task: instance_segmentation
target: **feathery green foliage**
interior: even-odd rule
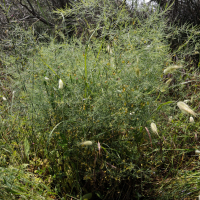
[[[187,63],[183,60],[173,63],[169,46],[167,42],[165,13],[151,12],[145,19],[135,13],[129,14],[127,8],[122,4],[115,9],[111,1],[97,1],[93,0],[75,4],[72,8],[57,11],[63,18],[73,16],[76,21],[71,28],[77,31],[73,38],[69,40],[63,37],[63,42],[58,42],[57,38],[50,38],[50,44],[36,43],[32,29],[25,31],[17,27],[15,36],[10,42],[14,43],[15,48],[11,55],[2,54],[2,59],[5,67],[2,71],[6,78],[2,83],[5,89],[1,93],[8,100],[1,103],[2,114],[0,123],[2,128],[1,143],[2,149],[7,149],[3,155],[2,169],[6,170],[15,163],[29,163],[28,168],[33,173],[35,178],[40,175],[46,184],[50,184],[59,199],[82,198],[87,194],[97,196],[102,199],[128,199],[154,196],[167,198],[171,195],[168,189],[175,186],[174,194],[177,198],[182,187],[179,181],[168,183],[168,177],[179,176],[178,171],[182,167],[193,162],[184,154],[192,152],[198,143],[193,134],[198,132],[198,122],[189,123],[189,119],[176,108],[177,101],[184,101],[187,93],[191,100],[189,104],[193,110],[197,105],[198,95],[189,93],[188,83],[196,83],[189,86],[193,91],[198,91],[198,80],[197,71],[188,72]],[[171,74],[163,75],[163,70],[172,65],[183,65]],[[155,123],[159,131],[159,136],[151,133],[150,126]],[[194,179],[187,179],[192,181],[189,188],[193,187]],[[192,195],[197,195],[197,190],[193,191]],[[39,188],[36,194],[44,190]],[[169,123],[168,116],[173,116]],[[153,191],[148,187],[152,184]],[[161,183],[160,188],[156,182]]]

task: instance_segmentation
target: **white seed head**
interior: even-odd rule
[[[195,154],[200,154],[200,151],[199,150],[195,150]]]
[[[188,113],[194,116],[198,115],[185,103],[181,101],[177,103],[177,105],[182,112],[184,113]]]
[[[3,95],[2,99],[5,101],[7,100]]]
[[[86,141],[79,143],[79,145],[88,146],[92,145],[92,141]]]
[[[162,72],[165,74],[171,73],[175,71],[177,69],[182,68],[182,66],[174,65],[168,67]]]
[[[49,78],[47,77],[45,77],[45,80],[49,80]]]
[[[158,135],[157,127],[155,123],[151,123],[151,130]]]
[[[135,113],[135,112],[131,112],[130,115],[136,114]]]
[[[190,102],[190,100],[184,100],[185,104],[186,103]]]
[[[171,122],[173,118],[172,116],[169,116],[169,122]]]
[[[59,81],[59,89],[63,89],[63,82],[60,78]]]
[[[194,118],[192,117],[190,117],[190,123],[194,123]]]
[[[107,44],[107,48],[106,49],[109,54],[112,54],[112,50],[109,44],[108,46]]]
[[[152,46],[148,45],[147,44],[146,49],[148,49]]]

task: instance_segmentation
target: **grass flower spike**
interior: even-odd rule
[[[158,135],[157,127],[155,123],[151,123],[151,130]]]
[[[190,123],[194,123],[194,118],[192,117],[190,117]]]
[[[171,115],[168,120],[169,120],[170,123],[173,119],[173,117]]]
[[[177,69],[182,68],[182,66],[174,65],[168,67],[162,72],[165,74],[171,73],[175,71]]]
[[[60,78],[59,81],[59,89],[63,89],[63,82]]]
[[[192,115],[196,117],[197,114],[185,103],[181,101],[177,103],[177,105],[182,112],[191,114]]]
[[[185,104],[186,103],[190,102],[190,100],[184,100]]]
[[[1,98],[5,101],[8,100],[4,97]]]
[[[195,154],[200,154],[200,151],[199,150],[195,150]]]
[[[86,141],[79,143],[79,145],[88,146],[92,145],[92,141]]]
[[[108,44],[106,49],[109,54],[112,54],[112,51],[110,45],[109,46]]]

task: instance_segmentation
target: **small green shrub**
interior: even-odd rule
[[[9,78],[8,91],[6,95],[7,100],[1,108],[6,108],[2,114],[1,124],[3,125],[2,144],[6,143],[8,139],[13,140],[10,145],[15,144],[16,151],[22,154],[21,160],[16,156],[22,163],[29,162],[32,172],[42,176],[45,182],[50,182],[53,189],[57,194],[66,199],[74,197],[81,198],[85,194],[92,193],[102,199],[128,199],[145,196],[161,196],[160,189],[155,184],[156,180],[165,177],[176,175],[181,165],[173,160],[180,160],[188,147],[193,148],[196,143],[193,139],[192,131],[197,129],[197,125],[188,124],[187,117],[178,110],[176,101],[183,101],[188,90],[188,79],[198,77],[193,73],[187,73],[184,61],[180,60],[175,63],[171,59],[169,46],[166,41],[167,35],[165,34],[166,22],[163,17],[166,12],[159,14],[155,11],[145,19],[139,17],[127,15],[127,10],[123,6],[112,15],[109,3],[101,8],[96,1],[87,1],[89,3],[79,4],[73,9],[67,9],[56,11],[64,16],[73,15],[79,17],[75,27],[81,28],[83,16],[92,17],[86,11],[97,7],[101,12],[95,18],[95,23],[88,24],[88,36],[83,34],[70,40],[64,38],[61,44],[54,37],[49,44],[35,44],[30,30],[26,34],[33,45],[31,56],[21,48],[16,47],[19,51],[16,55],[11,57],[5,55],[4,62],[8,67],[3,71]],[[175,64],[179,65],[174,72],[163,76],[164,69]],[[191,107],[194,108],[198,99],[196,95],[187,95],[195,99]],[[17,56],[19,52],[24,52],[21,57],[26,58],[22,63]],[[157,131],[149,129],[152,123],[157,126]],[[152,194],[148,184],[153,185],[155,189]],[[168,123],[168,116],[173,116],[172,120]],[[78,13],[83,5],[83,13]],[[7,165],[6,158],[3,167]],[[5,85],[8,80],[4,80]],[[178,151],[183,147],[183,151]]]

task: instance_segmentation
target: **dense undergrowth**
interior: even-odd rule
[[[8,41],[13,47],[7,55],[1,50],[1,94],[2,98],[1,102],[0,171],[1,188],[0,193],[2,199],[129,199],[144,199],[148,198],[173,199],[193,198],[198,195],[199,187],[199,158],[195,152],[198,148],[199,142],[199,128],[198,115],[193,118],[189,115],[182,112],[177,106],[177,102],[186,100],[193,110],[198,112],[199,93],[199,70],[187,59],[187,55],[198,54],[198,49],[192,49],[197,33],[197,27],[186,27],[187,36],[185,43],[178,49],[172,53],[168,39],[170,34],[178,34],[178,29],[170,33],[166,31],[168,24],[164,17],[166,12],[149,11],[149,15],[144,18],[136,15],[129,16],[124,6],[119,10],[112,13],[111,4],[106,3],[102,5],[95,1],[88,1],[88,3],[78,4],[71,9],[57,11],[62,17],[77,16],[77,20],[72,30],[78,30],[73,38],[65,38],[60,29],[55,37],[50,38],[44,34],[39,39],[34,36],[34,26],[25,31],[16,25]],[[91,24],[87,23],[96,8],[97,17]],[[176,70],[165,73],[164,69],[176,66]],[[152,123],[156,124],[158,130],[151,130]],[[45,37],[48,38],[49,43],[44,43]],[[84,22],[87,26],[84,32]]]

